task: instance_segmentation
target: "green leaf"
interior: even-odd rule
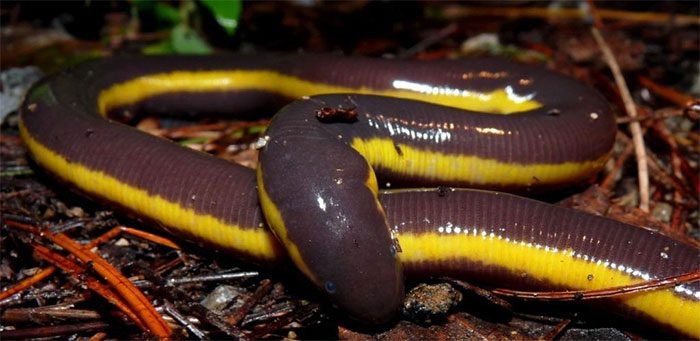
[[[229,134],[230,138],[238,139],[242,138],[244,135],[244,131],[242,130],[236,130]]]
[[[132,0],[131,3],[132,7],[136,7],[139,11],[148,11],[152,10],[155,3],[154,1],[146,0]]]
[[[206,41],[200,37],[198,33],[185,25],[179,24],[172,29],[171,36],[171,44],[174,51],[179,54],[211,54],[212,49]]]
[[[171,6],[160,3],[154,3],[154,12],[157,19],[166,22],[173,24],[177,24],[181,22],[182,19],[180,15],[179,10]]]
[[[191,138],[180,141],[177,143],[183,146],[185,146],[193,144],[202,144],[207,142],[208,140],[208,138],[204,137],[193,137],[195,138]]]
[[[267,129],[267,125],[256,125],[258,126],[253,126],[249,127],[249,133],[252,134],[261,134]]]
[[[226,31],[229,36],[232,36],[235,32],[238,25],[242,8],[242,4],[240,0],[201,0],[201,3],[211,11],[219,25]]]
[[[152,13],[157,21],[168,24],[170,26],[180,23],[182,19],[178,9],[177,8],[167,4],[150,0],[132,0],[132,8],[136,9],[138,12],[147,13]]]
[[[172,54],[176,52],[175,51],[171,43],[170,39],[166,39],[156,43],[143,47],[141,51],[143,54],[150,55]]]

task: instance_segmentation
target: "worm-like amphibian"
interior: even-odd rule
[[[579,82],[543,69],[492,59],[426,62],[322,56],[221,56],[217,57],[118,57],[85,63],[45,79],[30,91],[21,110],[20,132],[34,160],[52,174],[90,196],[105,200],[183,235],[262,263],[289,258],[340,308],[356,318],[375,324],[392,319],[403,297],[403,276],[453,276],[500,287],[539,289],[588,289],[607,288],[698,270],[699,250],[657,233],[599,217],[501,193],[447,188],[391,191],[379,194],[377,186],[452,186],[490,188],[527,192],[570,185],[585,180],[601,168],[611,149],[617,128],[607,104],[598,94]],[[107,119],[139,112],[247,112],[278,108],[289,99],[298,99],[280,110],[267,131],[257,176],[249,169],[180,146]],[[700,338],[700,286],[697,282],[619,297],[620,310],[666,327],[682,335]],[[266,220],[275,231],[277,239],[266,227]]]

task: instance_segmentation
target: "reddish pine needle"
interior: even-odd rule
[[[111,303],[121,311],[132,321],[143,330],[148,330],[141,320],[123,300],[112,290],[104,285],[96,279],[88,275],[84,280],[87,287],[95,292]],[[41,245],[35,245],[34,250],[38,256],[69,274],[75,277],[84,274],[85,268],[69,259],[60,255]]]
[[[0,293],[0,300],[3,300],[30,287],[46,278],[55,272],[55,267],[47,267],[39,271],[32,276],[25,279],[21,281],[15,285]]]
[[[683,94],[670,87],[658,84],[649,78],[639,75],[638,80],[642,86],[646,87],[649,90],[659,96],[681,107],[685,107],[699,100],[699,99],[693,97],[685,94]]]
[[[587,291],[583,290],[577,291],[549,291],[541,292],[500,289],[493,290],[493,294],[509,297],[547,301],[564,301],[587,300],[609,298],[641,292],[667,288],[678,285],[695,281],[700,280],[700,269],[693,272],[638,283],[629,285],[597,290],[593,290]]]
[[[147,232],[133,228],[122,226],[117,226],[122,232],[127,233],[132,235],[152,242],[176,250],[181,250],[180,246],[171,240],[164,237],[160,236]]]
[[[172,332],[169,326],[158,313],[141,291],[134,286],[128,279],[101,257],[91,252],[85,250],[77,243],[62,233],[53,233],[49,231],[41,231],[37,228],[27,224],[11,221],[6,221],[8,226],[24,230],[49,240],[66,250],[84,263],[90,263],[94,271],[101,275],[124,300],[131,309],[136,312],[139,317],[148,330],[156,336],[162,339],[170,338]]]

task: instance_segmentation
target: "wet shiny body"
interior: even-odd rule
[[[478,191],[436,191],[420,190],[383,194],[378,203],[376,174],[380,184],[423,186],[439,184],[498,188],[520,191],[568,185],[589,177],[601,167],[614,140],[615,124],[604,100],[582,84],[546,71],[496,60],[456,61],[428,63],[319,56],[189,57],[104,59],[59,73],[34,87],[22,109],[21,133],[34,159],[44,168],[88,195],[106,200],[188,237],[260,262],[280,261],[289,254],[296,265],[342,309],[373,324],[390,320],[402,299],[401,265],[408,275],[456,276],[500,287],[593,289],[611,287],[698,269],[698,250],[658,234],[613,221],[509,195]],[[389,95],[448,104],[462,103],[461,109],[401,100],[359,95],[324,95],[296,101],[282,109],[271,124],[258,175],[259,189],[253,171],[173,144],[103,118],[138,112],[214,112],[245,111],[280,105],[284,99],[317,93],[353,93]],[[686,335],[700,337],[700,298],[698,283],[619,298],[622,309]],[[357,111],[357,121],[327,123],[316,120],[316,111],[331,107]],[[286,250],[266,228],[258,204],[258,188],[266,216]],[[349,192],[335,190],[347,186]]]

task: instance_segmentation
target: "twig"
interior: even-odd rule
[[[671,133],[662,122],[656,122],[652,127],[652,131],[664,141],[670,149],[672,173],[677,180],[682,183],[685,178],[683,172],[683,164],[684,160],[679,151],[679,145],[673,137]],[[681,205],[675,204],[674,207],[672,216],[670,229],[675,232],[679,232],[683,231],[683,223],[684,209]],[[681,191],[675,188],[673,195],[675,201],[683,201],[683,196]],[[688,174],[688,178],[693,182],[695,174]],[[695,194],[696,196],[698,192],[697,186],[694,186]]]
[[[495,294],[507,297],[545,301],[564,301],[587,300],[609,298],[647,291],[663,289],[700,280],[700,269],[696,271],[638,283],[634,284],[610,288],[595,290],[584,290],[539,292],[504,289],[496,289],[492,291]]]
[[[88,341],[100,341],[104,340],[107,336],[108,335],[104,332],[98,332],[88,339]]]
[[[94,239],[83,248],[88,250],[94,247],[114,238],[122,233],[126,233],[152,242],[157,244],[177,250],[180,250],[180,247],[172,241],[168,239],[145,231],[123,226],[117,226],[113,228]]]
[[[544,336],[539,339],[542,340],[548,340],[550,341],[555,339],[571,324],[572,320],[568,319],[565,319],[560,322],[550,331]]]
[[[606,62],[611,70],[623,101],[628,115],[632,118],[638,117],[637,109],[620,69],[610,48],[597,27],[602,25],[599,19],[595,15],[595,9],[591,1],[589,1],[591,13],[594,17],[594,21],[595,25],[590,26],[591,33],[599,46]],[[646,158],[646,152],[640,123],[634,121],[630,123],[637,162],[640,200],[639,207],[643,212],[649,212],[649,187],[648,168]]]
[[[647,88],[659,96],[681,107],[685,107],[698,100],[698,99],[691,96],[680,93],[674,89],[670,87],[658,84],[649,78],[639,75],[638,80],[641,85]]]
[[[175,258],[165,263],[160,265],[153,270],[155,274],[160,275],[170,270],[184,262],[184,259],[180,253],[180,256]]]
[[[4,323],[23,323],[27,321],[31,321],[38,324],[50,324],[53,322],[70,319],[73,320],[94,320],[99,319],[102,317],[97,311],[81,309],[56,309],[54,305],[53,307],[25,308],[20,308],[8,309],[3,312],[1,318]]]
[[[201,330],[188,321],[171,303],[166,300],[163,305],[166,312],[172,316],[176,321],[187,328],[191,332],[200,340],[207,339],[207,335]]]
[[[625,141],[626,146],[624,150],[616,159],[613,168],[605,177],[601,182],[599,186],[602,189],[608,191],[611,189],[616,177],[622,169],[622,167],[634,150],[634,145]]]
[[[692,168],[685,158],[682,157],[679,144],[667,127],[659,122],[657,122],[651,126],[653,132],[666,143],[670,150],[671,158],[672,174],[681,184],[689,186],[694,192],[689,194],[696,196],[700,193],[700,179],[698,178],[697,171]],[[687,179],[687,184],[682,182]]]
[[[636,121],[641,122],[655,121],[673,117],[683,116],[684,112],[681,110],[659,110],[649,113],[651,114],[633,118],[628,116],[622,117],[616,119],[616,123],[621,124],[625,124]]]
[[[446,277],[443,278],[439,278],[449,283],[455,285],[476,295],[499,307],[511,312],[513,308],[511,303],[495,295],[490,291],[464,281]]]
[[[147,330],[146,327],[128,305],[113,291],[91,276],[87,276],[84,280],[88,288],[101,296],[106,300],[112,304],[123,313],[132,321],[143,330]],[[34,250],[38,256],[69,274],[75,277],[84,273],[85,269],[81,267],[77,264],[70,260],[53,252],[47,248],[39,245],[35,245]]]
[[[0,293],[0,300],[3,300],[30,287],[46,278],[55,272],[55,267],[49,267],[42,269],[32,276],[21,281],[14,286]]]
[[[104,259],[93,253],[85,251],[74,241],[63,234],[54,234],[44,233],[43,236],[65,249],[79,259],[85,263],[91,263],[93,269],[105,279],[121,296],[133,310],[137,312],[142,319],[142,321],[149,329],[153,334],[161,338],[168,338],[171,334],[170,328],[162,318],[155,310],[149,301],[140,290],[133,286],[129,280]]]
[[[298,309],[293,313],[285,313],[273,320],[264,324],[258,325],[254,327],[254,331],[250,335],[252,339],[261,339],[273,332],[286,326],[295,321],[303,321],[308,318],[308,317],[318,313],[319,307],[314,304],[308,304]]]
[[[152,242],[175,250],[179,250],[181,249],[179,245],[167,238],[137,229],[123,226],[117,226],[123,232]]]
[[[523,7],[486,7],[466,6],[460,5],[445,8],[442,13],[445,18],[450,19],[457,19],[467,17],[480,17],[489,16],[513,18],[532,17],[550,19],[584,19],[588,15],[578,8]],[[601,9],[597,11],[599,16],[603,19],[610,20],[617,20],[631,22],[639,22],[647,24],[663,24],[672,23],[679,26],[694,25],[700,25],[700,17],[692,15],[646,12],[636,12],[606,9]]]
[[[241,323],[241,326],[246,326],[252,323],[258,323],[276,318],[279,318],[293,312],[297,309],[296,305],[289,301],[272,306],[266,306],[264,311],[255,313],[251,313],[246,316]]]
[[[81,332],[96,331],[106,329],[109,325],[104,322],[88,322],[86,323],[41,327],[24,329],[6,330],[0,331],[0,339],[29,339],[53,337],[57,336],[74,334]]]
[[[160,338],[164,339],[170,337],[171,331],[168,325],[156,311],[143,293],[139,290],[123,275],[104,259],[93,253],[85,250],[77,243],[62,233],[53,233],[49,231],[41,230],[33,226],[21,223],[11,221],[7,221],[6,225],[27,231],[35,235],[40,236],[58,245],[73,255],[86,264],[91,264],[93,270],[102,276],[138,315],[143,323],[151,333]]]
[[[685,186],[682,181],[678,179],[670,172],[662,166],[660,161],[651,150],[646,150],[647,161],[649,173],[653,179],[654,179],[664,188],[670,190],[677,190],[684,194],[688,198],[693,199],[691,202],[695,202],[693,196],[689,193],[690,189]],[[619,138],[624,141],[631,141],[629,137],[624,134],[618,134]]]
[[[234,279],[247,278],[254,277],[259,275],[259,273],[254,271],[243,271],[245,272],[240,272],[221,274],[198,276],[193,277],[177,278],[171,278],[167,280],[167,285],[173,285],[189,283],[211,282],[214,281],[224,281]]]
[[[101,235],[82,247],[83,249],[88,250],[112,239],[123,232],[145,239],[158,244],[178,250],[180,249],[178,245],[168,239],[146,232],[131,228],[120,226],[118,226]],[[0,301],[5,299],[28,288],[46,278],[55,272],[56,269],[53,265],[40,270],[34,275],[21,281],[14,286],[0,293]]]
[[[230,315],[226,317],[227,322],[232,325],[237,326],[243,319],[250,309],[262,299],[272,288],[272,282],[268,279],[264,279],[266,280],[261,281],[260,286],[256,289],[255,293],[244,302],[242,306],[237,309]]]
[[[412,56],[416,54],[425,50],[432,45],[444,39],[450,35],[456,32],[458,27],[455,23],[451,23],[451,24],[441,29],[437,32],[427,37],[399,55],[400,57],[404,58]]]

